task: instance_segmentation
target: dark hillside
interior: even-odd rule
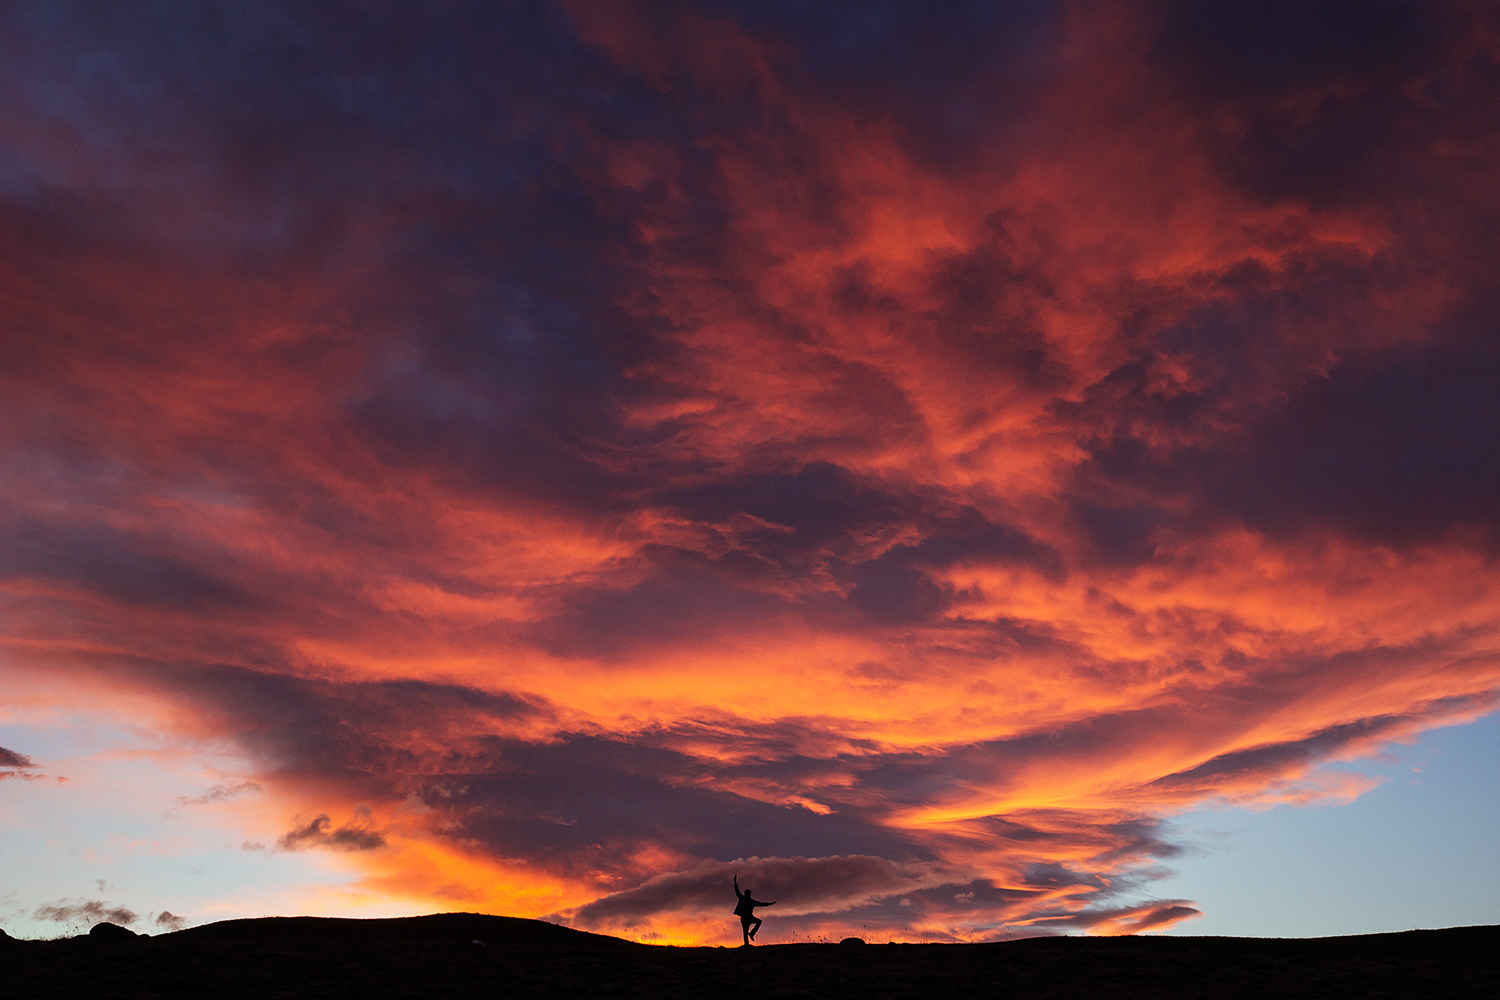
[[[1489,926],[1324,939],[1253,939],[1196,937],[1050,938],[976,945],[768,945],[750,949],[672,948],[641,945],[530,920],[469,914],[444,914],[383,921],[299,917],[225,921],[152,938],[102,930],[77,938],[38,942],[0,939],[6,995],[22,998],[254,997],[258,998],[513,997],[845,997],[873,1000],[890,997],[1118,998],[1323,997],[1500,997],[1500,927]]]

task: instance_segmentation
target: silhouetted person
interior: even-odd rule
[[[734,913],[739,916],[741,920],[745,946],[749,946],[763,922],[760,918],[754,916],[754,908],[758,906],[767,906],[774,905],[774,901],[768,902],[755,900],[748,889],[741,891],[738,885],[736,873],[733,879],[734,890],[738,900]]]

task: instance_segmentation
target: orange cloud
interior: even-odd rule
[[[246,843],[329,850],[362,876],[351,897],[551,916],[655,941],[717,941],[729,873],[783,895],[786,933],[829,936],[857,923],[917,939],[962,940],[1046,931],[1138,933],[1195,916],[1189,901],[1142,898],[1176,846],[1163,819],[1197,804],[1348,800],[1367,784],[1323,767],[1494,710],[1499,682],[1494,388],[1492,170],[1493,16],[1455,7],[1418,13],[1435,42],[1419,51],[1374,25],[1294,67],[1237,15],[1080,6],[968,26],[925,53],[922,33],[830,12],[777,15],[584,4],[515,20],[352,27],[340,44],[385,68],[366,86],[324,48],[304,101],[208,42],[165,59],[148,39],[80,33],[59,50],[27,27],[4,85],[15,166],[0,188],[3,305],[0,584],[15,687],[40,706],[108,696],[192,741],[230,740],[257,768]],[[76,79],[49,51],[112,52],[134,88]],[[94,102],[160,92],[121,133]],[[442,84],[420,69],[453,39],[460,72]],[[279,52],[275,27],[251,16],[246,35]],[[194,58],[220,68],[178,78]]]

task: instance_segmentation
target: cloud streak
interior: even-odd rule
[[[0,767],[20,769],[25,768],[31,768],[35,766],[31,759],[14,751],[0,747]]]
[[[140,915],[124,906],[114,906],[103,900],[78,899],[72,902],[61,900],[54,904],[39,907],[34,914],[34,919],[65,923],[87,923],[108,922],[124,926],[135,923]]]
[[[0,14],[0,285],[7,335],[0,343],[0,589],[6,657],[39,705],[119,693],[151,702],[182,741],[226,740],[248,755],[254,774],[178,805],[249,798],[278,817],[244,842],[341,852],[375,896],[563,918],[656,940],[718,940],[729,874],[777,898],[784,926],[813,936],[857,924],[928,940],[1162,929],[1198,913],[1190,901],[1150,899],[1150,884],[1179,850],[1168,817],[1195,804],[1340,801],[1364,786],[1326,765],[1492,711],[1500,685],[1495,312],[1497,25],[1487,6],[1404,7],[1355,26],[1322,7],[1028,6],[958,11],[947,26],[897,4],[841,11],[711,3],[447,8],[418,20],[375,4],[333,21],[292,5],[204,6],[197,21],[51,5]],[[0,778],[24,774],[26,757],[0,750]]]
[[[287,832],[277,840],[277,845],[284,850],[293,851],[316,849],[339,851],[369,851],[385,846],[386,842],[380,834],[366,826],[353,823],[333,828],[328,814],[321,814],[305,825]]]
[[[0,746],[0,781],[12,778],[19,778],[23,780],[35,780],[45,777],[34,770],[36,765],[29,757]]]

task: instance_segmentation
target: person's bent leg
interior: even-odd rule
[[[752,917],[751,920],[751,925],[748,932],[749,939],[753,941],[763,922],[760,918]]]

